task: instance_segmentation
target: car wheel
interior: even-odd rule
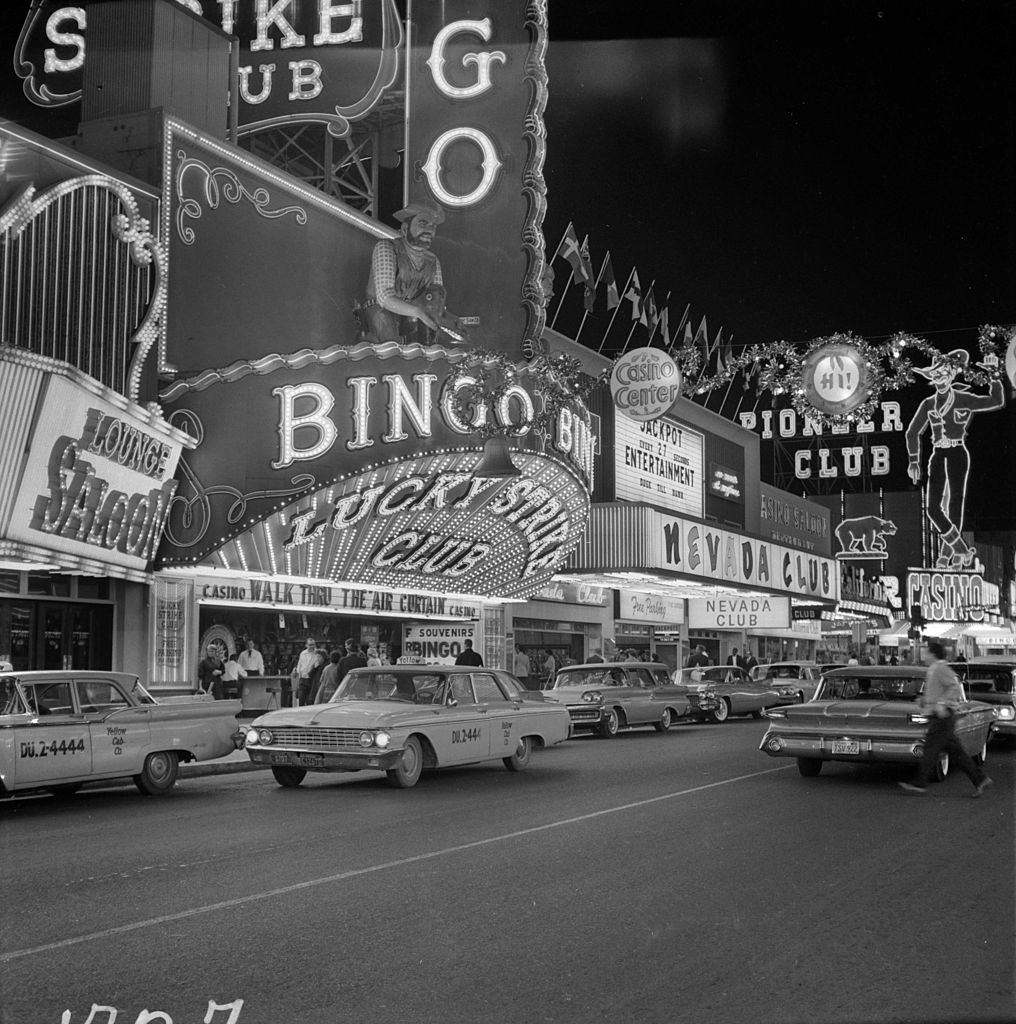
[[[49,792],[54,796],[59,797],[68,797],[77,793],[81,788],[83,784],[82,782],[57,785],[49,788]]]
[[[299,786],[307,774],[305,769],[289,766],[272,766],[271,770],[276,781],[279,785],[285,788],[294,788]]]
[[[730,714],[731,709],[729,699],[723,698],[718,708],[712,712],[712,717],[714,722],[722,722],[726,721]]]
[[[392,785],[398,788],[410,788],[416,785],[422,772],[423,764],[422,748],[419,740],[415,736],[408,739],[402,754],[399,764],[394,768],[387,771],[387,778]]]
[[[607,738],[615,737],[619,731],[620,727],[620,721],[616,709],[611,708],[606,710],[604,717],[597,729],[598,734],[602,737]]]
[[[938,756],[932,772],[931,781],[936,782],[943,782],[948,775],[950,764],[950,760],[948,752],[944,751]]]
[[[528,766],[532,756],[533,748],[533,742],[532,737],[526,736],[520,738],[515,753],[508,757],[503,758],[503,762],[506,768],[510,771],[516,772],[524,770]]]
[[[177,778],[179,764],[177,754],[171,751],[158,751],[148,755],[145,760],[141,772],[133,777],[133,781],[140,792],[146,795],[158,795],[164,793],[173,787]]]
[[[797,762],[798,769],[800,774],[805,777],[815,777],[819,775],[823,764],[822,760],[818,758],[798,757]]]

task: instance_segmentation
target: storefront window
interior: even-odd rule
[[[31,595],[62,597],[69,597],[71,593],[71,577],[66,575],[46,573],[27,573],[27,593]]]
[[[78,577],[77,596],[82,599],[108,600],[110,596],[110,581],[104,578],[94,577]]]
[[[16,572],[1,571],[0,574],[0,593],[18,594],[20,585],[20,574]]]

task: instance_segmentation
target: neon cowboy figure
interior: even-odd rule
[[[973,565],[976,549],[967,545],[961,536],[970,459],[965,436],[974,413],[1002,408],[1005,403],[1003,385],[1000,379],[992,380],[988,394],[974,394],[965,384],[955,384],[956,377],[967,368],[970,356],[965,350],[956,349],[946,354],[937,354],[930,367],[914,371],[929,380],[935,389],[934,394],[922,401],[907,428],[905,436],[909,459],[908,474],[915,485],[921,481],[920,455],[922,434],[930,428],[932,449],[927,465],[927,517],[940,535],[940,549],[935,568],[967,569]],[[981,365],[986,368],[997,366],[997,356],[987,355]]]

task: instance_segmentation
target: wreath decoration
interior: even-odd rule
[[[874,418],[886,393],[907,387],[915,382],[914,356],[953,365],[958,381],[981,386],[1005,379],[1004,356],[1016,337],[1016,326],[986,325],[978,328],[979,361],[966,366],[923,338],[904,332],[895,333],[878,345],[850,332],[839,332],[796,345],[782,340],[764,345],[753,345],[719,360],[716,373],[702,374],[703,356],[700,346],[672,347],[669,351],[682,372],[682,396],[691,399],[720,388],[728,388],[740,374],[744,390],[768,391],[774,398],[787,400],[799,413],[829,427],[842,426]],[[465,353],[449,377],[454,413],[465,422],[472,422],[481,403],[489,411],[474,432],[483,439],[497,435],[517,436],[531,428],[511,431],[500,426],[489,412],[525,377],[539,402],[532,428],[539,437],[548,437],[559,411],[566,406],[581,413],[589,426],[588,398],[610,380],[610,368],[595,376],[583,370],[581,361],[564,354],[541,354],[531,361],[517,364],[502,353],[474,348]],[[847,411],[822,409],[811,403],[805,372],[810,360],[823,349],[838,346],[851,347],[863,363],[863,399]]]

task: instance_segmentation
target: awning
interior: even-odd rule
[[[1016,646],[1016,633],[1004,627],[996,627],[980,625],[971,625],[967,624],[964,629],[963,635],[972,639],[982,646]]]

